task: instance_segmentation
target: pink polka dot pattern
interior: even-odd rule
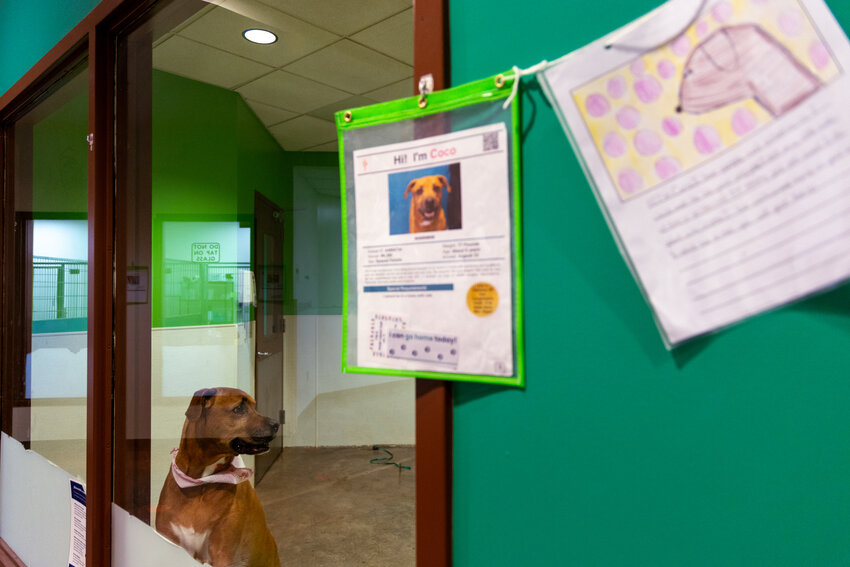
[[[733,12],[732,6],[728,2],[724,1],[713,6],[711,10],[712,16],[717,22],[722,24],[728,20],[731,16]]]
[[[696,33],[697,37],[701,37],[705,36],[708,32],[709,27],[706,21],[703,20],[698,22],[695,28]]]
[[[684,57],[688,55],[690,51],[691,47],[691,41],[686,35],[682,35],[673,42],[671,46],[673,53],[680,57]]]
[[[790,37],[798,36],[802,29],[802,18],[799,12],[795,10],[791,11],[789,10],[779,15],[778,20],[778,24],[781,31],[786,35]]]
[[[586,101],[587,112],[594,117],[600,117],[605,115],[610,109],[610,104],[605,96],[597,93],[589,95]]]
[[[615,132],[608,133],[603,140],[603,149],[608,156],[614,158],[620,157],[626,152],[627,144],[623,137],[619,134]]]
[[[622,191],[629,194],[639,191],[643,188],[643,180],[637,172],[630,168],[624,168],[618,175],[618,184]]]
[[[640,123],[641,116],[638,110],[628,105],[617,112],[616,117],[618,124],[623,128],[628,130],[633,129]]]
[[[642,59],[637,59],[630,64],[630,69],[633,75],[638,77],[642,76],[646,74],[646,68],[645,64]]]
[[[698,152],[704,155],[708,155],[719,149],[722,145],[719,134],[714,127],[706,125],[698,127],[694,133],[693,142]]]
[[[626,93],[627,87],[626,81],[623,77],[618,75],[610,79],[607,84],[607,92],[610,97],[615,99],[619,99]]]
[[[662,147],[662,142],[660,136],[653,131],[649,130],[639,130],[636,134],[634,140],[634,145],[639,154],[645,156],[655,155]]]
[[[757,121],[754,115],[748,110],[743,108],[735,111],[732,117],[731,122],[732,129],[737,135],[742,136],[754,129],[757,125]]]
[[[823,44],[819,40],[812,43],[809,49],[809,55],[814,66],[818,69],[823,69],[827,67],[831,60],[829,53]]]
[[[637,96],[643,103],[650,103],[656,100],[661,94],[663,90],[662,86],[656,78],[652,76],[647,76],[635,82],[634,88]]]
[[[659,178],[663,180],[670,178],[681,171],[681,167],[679,163],[676,159],[669,156],[665,156],[657,160],[655,164],[655,171]]]
[[[669,79],[673,77],[676,73],[676,66],[669,59],[664,59],[659,62],[657,66],[658,74],[664,79]]]
[[[678,118],[674,117],[669,117],[662,120],[662,131],[669,136],[674,137],[678,135],[682,130],[682,126],[681,122]]]

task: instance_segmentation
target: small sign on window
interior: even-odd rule
[[[192,262],[201,263],[214,263],[220,261],[220,243],[214,242],[206,242],[204,243],[193,243],[191,252]]]

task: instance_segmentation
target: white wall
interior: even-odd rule
[[[285,372],[284,403],[288,421],[284,428],[284,445],[289,446],[355,446],[377,444],[413,444],[415,440],[415,380],[404,378],[340,373],[341,315],[299,315],[286,317],[285,352],[284,360]]]

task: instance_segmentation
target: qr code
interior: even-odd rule
[[[491,132],[483,134],[483,151],[499,150],[499,132]]]

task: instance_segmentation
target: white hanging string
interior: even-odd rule
[[[544,60],[539,63],[525,69],[521,69],[517,66],[513,66],[512,68],[514,75],[513,77],[514,81],[511,93],[506,99],[503,105],[503,109],[507,109],[510,105],[517,94],[522,77],[525,76],[535,74],[543,70],[549,65],[548,61]]]

